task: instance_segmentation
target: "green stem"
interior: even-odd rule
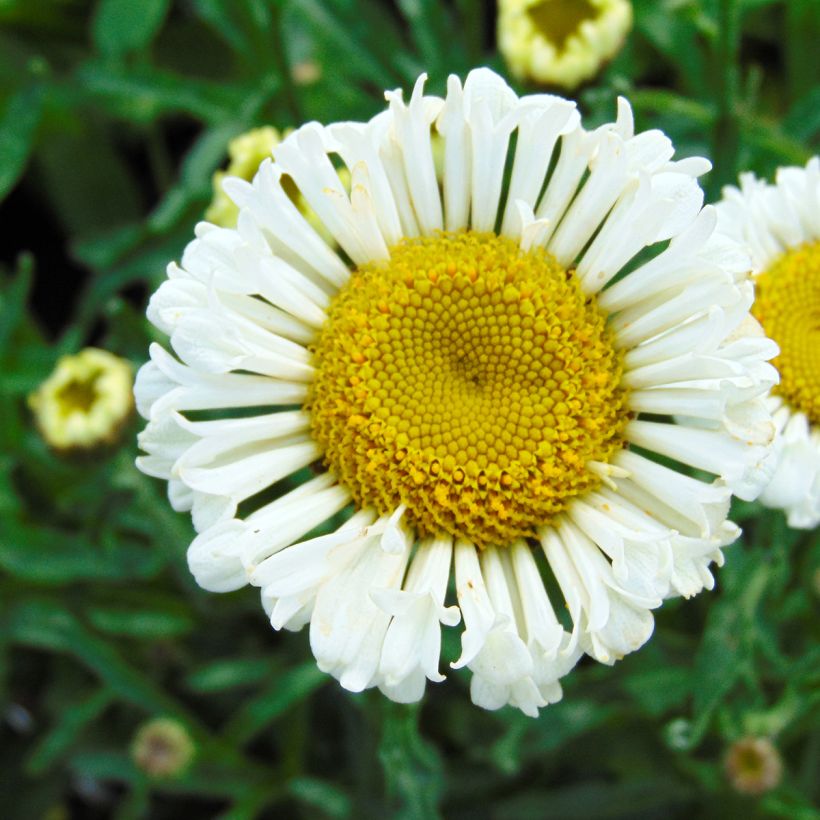
[[[150,168],[157,190],[163,195],[173,183],[174,173],[173,165],[168,153],[166,144],[158,125],[156,123],[149,126],[146,137],[146,146]]]

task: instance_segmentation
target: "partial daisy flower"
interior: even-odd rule
[[[767,506],[784,510],[791,528],[814,528],[820,520],[820,312],[820,159],[813,157],[804,168],[792,167],[778,169],[774,186],[747,173],[741,176],[740,187],[725,187],[722,201],[718,204],[719,230],[747,246],[752,258],[756,296],[752,311],[767,335],[779,345],[780,351],[774,363],[780,374],[780,381],[768,402],[778,433],[768,469],[772,479],[759,498]]]
[[[128,362],[104,350],[87,347],[79,353],[60,357],[52,374],[27,398],[37,426],[46,443],[55,451],[64,452],[89,450],[116,443],[134,410],[132,368]]]
[[[317,664],[353,692],[376,686],[395,701],[418,701],[428,681],[441,681],[441,627],[464,623],[461,655],[452,665],[471,669],[473,702],[492,710],[510,703],[530,715],[561,697],[560,680],[584,652],[607,665],[643,645],[653,630],[653,611],[668,595],[693,595],[714,583],[710,569],[739,531],[727,518],[731,491],[751,498],[773,428],[763,401],[777,374],[766,362],[777,349],[745,323],[752,300],[747,258],[729,241],[714,239],[715,211],[703,205],[697,177],[710,167],[703,159],[673,160],[673,146],[659,130],[634,135],[631,108],[621,100],[616,122],[585,131],[573,103],[553,96],[517,96],[499,76],[478,68],[464,82],[450,76],[445,99],[425,94],[422,75],[406,103],[400,91],[387,92],[388,109],[366,123],[305,124],[276,147],[251,182],[225,181],[241,212],[235,231],[204,224],[150,302],[148,317],[169,336],[176,357],[157,344],[137,378],[138,409],[149,423],[140,437],[142,470],[167,480],[172,505],[191,510],[198,533],[188,552],[189,567],[202,587],[219,592],[255,584],[274,629],[308,627]],[[321,240],[281,186],[283,175],[292,179],[334,238],[338,251]],[[444,143],[442,180],[436,178],[432,131]],[[349,195],[330,157],[341,157],[353,177]],[[457,605],[447,596],[453,578]]]
[[[620,50],[632,26],[632,4],[627,0],[498,0],[498,46],[513,75],[520,79],[571,90],[595,76]]]

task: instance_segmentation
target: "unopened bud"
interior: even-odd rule
[[[632,6],[628,0],[499,0],[498,31],[498,45],[512,73],[520,79],[528,79],[542,84],[559,86],[570,90],[595,76],[619,51],[632,25]]]
[[[727,778],[737,792],[748,795],[761,795],[777,787],[782,779],[782,761],[778,750],[768,738],[760,737],[745,737],[732,744],[725,757],[724,766]]]
[[[185,727],[178,721],[168,718],[156,718],[142,725],[135,736],[131,749],[132,758],[139,769],[156,778],[172,778],[180,776],[188,768],[195,754],[195,746]]]
[[[109,352],[95,348],[86,348],[79,353],[60,358],[54,371],[28,399],[38,428],[48,445],[58,452],[85,451],[116,443],[133,410],[133,372],[129,363]]]

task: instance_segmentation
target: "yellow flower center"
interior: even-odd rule
[[[566,271],[544,250],[523,252],[515,241],[490,234],[459,232],[405,240],[391,249],[390,262],[359,267],[333,301],[314,351],[317,371],[308,401],[313,434],[324,448],[326,462],[359,503],[386,515],[404,503],[409,521],[424,535],[444,531],[479,545],[504,544],[529,535],[566,507],[570,499],[597,486],[600,480],[590,462],[607,462],[623,445],[622,430],[628,417],[620,384],[622,364],[593,298],[585,296],[573,271]]]
[[[78,378],[74,378],[56,391],[55,398],[61,414],[65,416],[75,412],[88,413],[98,398],[97,385],[103,374],[102,370],[98,369],[85,374]]]
[[[576,32],[585,20],[594,20],[598,14],[598,8],[589,0],[543,0],[528,8],[527,14],[535,27],[558,51],[562,50],[570,36]]]
[[[756,278],[756,297],[752,311],[767,333],[780,347],[780,354],[774,361],[782,380],[775,390],[792,407],[806,414],[812,424],[820,424],[820,242],[799,247],[786,252],[766,271]]]

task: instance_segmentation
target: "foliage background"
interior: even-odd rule
[[[484,0],[289,0],[3,0],[0,4],[0,191],[2,203],[0,318],[0,816],[7,818],[121,818],[388,817],[515,818],[820,817],[820,626],[820,541],[815,533],[789,532],[781,515],[743,504],[735,512],[746,533],[729,551],[717,592],[663,606],[652,642],[612,669],[585,663],[565,680],[565,698],[533,721],[510,709],[488,714],[469,705],[466,676],[453,674],[416,708],[396,706],[376,694],[348,695],[314,668],[305,634],[272,633],[251,590],[218,597],[198,591],[185,566],[190,520],[169,510],[162,485],[134,470],[136,423],[117,448],[91,460],[69,462],[52,456],[36,433],[24,401],[62,355],[94,342],[140,365],[153,334],[143,317],[145,299],[164,277],[165,262],[178,257],[210,197],[210,173],[224,161],[227,139],[255,125],[366,118],[382,108],[382,89],[410,85],[420,71],[429,71],[432,91],[443,91],[446,76],[483,63],[504,70],[494,47],[494,7]],[[612,119],[616,94],[630,96],[640,128],[661,127],[673,138],[680,156],[705,153],[717,163],[705,184],[712,198],[744,168],[769,176],[780,164],[801,164],[819,148],[820,94],[817,53],[820,5],[816,0],[636,0],[636,27],[623,53],[578,97],[587,123]],[[194,766],[179,779],[152,780],[135,767],[128,752],[135,730],[151,716],[171,716],[186,724],[199,749]],[[759,800],[736,795],[722,776],[726,746],[747,732],[774,737],[786,763],[782,785]],[[318,82],[299,85],[292,70],[309,61],[321,70]],[[458,654],[451,635],[444,656]]]

